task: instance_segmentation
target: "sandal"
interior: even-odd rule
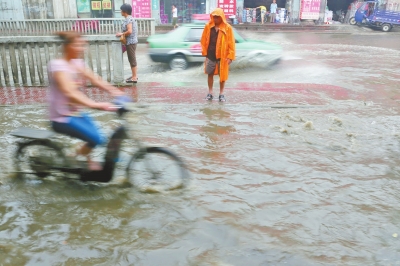
[[[126,82],[127,82],[132,79],[132,76],[128,78],[127,77]]]
[[[137,83],[138,82],[138,78],[135,80],[132,79],[132,77],[128,79],[127,78],[126,83]]]

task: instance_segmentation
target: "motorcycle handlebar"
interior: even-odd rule
[[[128,104],[131,103],[133,103],[133,101],[130,97],[126,96],[119,96],[114,99],[113,104],[115,104],[115,106],[118,116],[121,117],[124,113],[129,112]]]

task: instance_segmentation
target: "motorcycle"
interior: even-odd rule
[[[345,10],[337,10],[333,15],[332,19],[341,23],[344,23],[345,22],[346,12]]]

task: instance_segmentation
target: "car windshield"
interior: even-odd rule
[[[362,4],[359,8],[359,10],[365,10],[367,5],[369,4],[367,3]]]
[[[185,37],[184,41],[189,42],[200,42],[200,41],[204,28],[190,28]],[[245,39],[234,29],[233,29],[236,42],[236,43],[240,43],[245,42]],[[184,32],[182,31],[178,33],[180,34]],[[176,32],[178,30],[176,30],[172,32]]]
[[[200,42],[200,41],[202,34],[204,28],[190,28],[190,29],[186,35],[184,40],[188,42]]]
[[[179,27],[173,30],[168,32],[167,35],[172,36],[170,37],[177,36],[181,36],[186,33],[188,29],[186,28],[188,27]]]

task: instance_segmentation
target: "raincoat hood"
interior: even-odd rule
[[[208,22],[212,25],[214,25],[213,16],[216,15],[221,17],[223,21],[223,22],[226,26],[227,23],[224,12],[223,11],[221,8],[216,8],[215,10],[210,13],[210,22]]]

